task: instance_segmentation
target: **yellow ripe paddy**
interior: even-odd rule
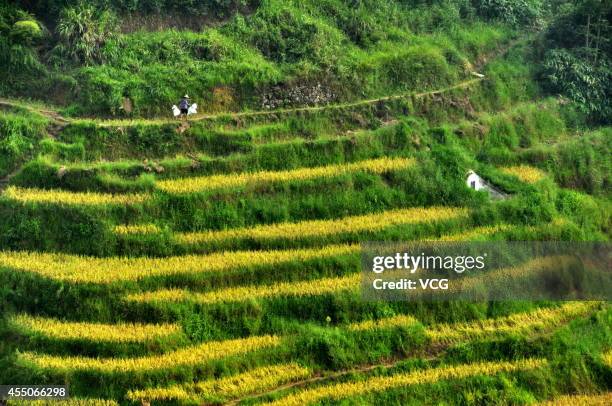
[[[255,184],[276,183],[308,180],[322,178],[330,178],[349,173],[361,171],[365,171],[377,174],[405,169],[414,165],[416,160],[409,158],[384,158],[368,160],[352,163],[341,164],[310,168],[302,168],[293,170],[277,171],[245,172],[241,173],[176,179],[159,180],[155,183],[159,189],[172,194],[190,193],[206,190],[234,188]]]
[[[515,176],[525,183],[535,183],[544,178],[547,175],[542,171],[540,169],[525,165],[520,165],[518,166],[504,167],[499,169],[504,173],[510,175]]]
[[[303,390],[269,403],[270,405],[287,406],[297,406],[315,403],[325,400],[337,401],[355,396],[384,391],[405,386],[432,383],[442,380],[455,379],[460,379],[478,375],[492,375],[500,373],[509,373],[522,370],[542,368],[547,366],[547,361],[540,359],[526,359],[521,361],[509,362],[489,362],[442,367],[388,376],[381,376],[369,378],[362,381],[347,382]]]
[[[291,282],[283,282],[272,285],[258,285],[234,287],[201,293],[193,292],[183,289],[170,289],[127,295],[126,300],[145,303],[166,302],[191,302],[203,304],[214,304],[232,302],[240,302],[251,299],[262,299],[287,296],[312,296],[354,290],[358,290],[361,284],[362,274],[355,274],[338,278],[326,278],[309,281]],[[468,290],[483,283],[498,282],[509,275],[513,278],[520,278],[530,273],[558,263],[558,257],[541,257],[529,261],[519,266],[495,270],[481,277],[466,278],[460,289]],[[360,247],[349,246],[354,248],[357,253]]]
[[[497,334],[503,335],[511,332],[520,333],[528,333],[547,330],[575,318],[590,314],[601,302],[570,302],[556,308],[539,308],[533,311],[518,313],[495,319],[477,320],[464,323],[436,324],[428,327],[424,332],[432,341],[448,343],[463,340],[493,336]],[[398,315],[391,317],[355,323],[348,325],[348,330],[357,331],[367,331],[409,326],[419,321],[410,315]]]
[[[62,321],[54,319],[32,316],[23,314],[12,316],[8,322],[20,331],[30,334],[40,335],[55,339],[66,340],[87,340],[99,342],[130,343],[147,342],[180,334],[182,330],[178,324],[135,324],[131,323],[113,324]]]
[[[603,357],[605,363],[610,367],[612,367],[612,350],[610,350],[604,354]]]
[[[612,404],[612,392],[608,392],[602,394],[580,395],[573,395],[563,396],[538,404],[538,406],[608,406]]]
[[[348,327],[349,330],[356,331],[370,331],[374,330],[398,327],[404,327],[409,326],[413,324],[418,323],[417,319],[409,315],[399,315],[391,317],[377,320],[368,320],[361,322],[350,324]]]
[[[127,395],[128,399],[134,401],[166,401],[203,402],[211,398],[233,399],[271,389],[283,384],[297,380],[307,378],[312,375],[312,371],[295,363],[275,365],[257,368],[250,371],[231,376],[195,383],[171,386],[164,388],[155,388],[130,391]]]
[[[335,234],[352,233],[371,231],[378,231],[392,226],[449,220],[467,216],[469,210],[461,208],[441,207],[431,207],[429,208],[413,208],[393,210],[372,214],[346,217],[339,219],[306,221],[295,223],[284,223],[218,231],[178,234],[176,237],[179,242],[186,244],[195,244],[215,242],[237,239],[251,239],[255,240],[278,239],[292,239],[305,237],[326,236]]]
[[[567,321],[591,313],[600,302],[571,302],[556,308],[542,308],[529,312],[519,313],[496,319],[477,320],[465,323],[440,324],[432,326],[426,330],[426,334],[432,341],[448,343],[459,341],[512,333],[529,333],[548,330]]]
[[[443,236],[438,239],[440,241],[448,241],[448,242],[472,240],[477,238],[486,237],[498,233],[504,232],[516,227],[508,224],[500,224],[498,225],[487,226],[477,227],[473,228],[467,231],[447,235]]]
[[[125,205],[140,204],[146,202],[151,196],[147,194],[110,194],[90,192],[73,192],[55,189],[53,190],[47,190],[32,188],[23,188],[11,186],[5,191],[4,196],[10,199],[24,203],[47,203],[61,205],[80,205],[93,206],[116,205]]]
[[[201,274],[224,271],[249,266],[275,265],[290,261],[305,261],[317,258],[322,258],[359,253],[359,245],[335,245],[321,248],[285,250],[224,252],[207,255],[192,255],[163,258],[97,258],[64,254],[25,252],[0,252],[0,267],[7,267],[23,271],[36,273],[41,276],[57,280],[75,282],[107,284],[124,281],[134,281],[147,277],[187,274]]]
[[[262,299],[274,297],[295,296],[312,296],[356,290],[360,287],[361,279],[361,273],[338,278],[329,278],[297,282],[284,282],[271,285],[260,285],[237,287],[202,293],[196,293],[180,289],[162,290],[129,295],[125,298],[130,301],[149,303],[154,302],[182,302],[186,301],[204,304],[212,304],[232,302],[240,302],[253,299]]]
[[[277,346],[280,342],[280,338],[273,336],[256,336],[247,338],[221,341],[209,342],[160,355],[156,355],[133,358],[94,358],[75,356],[65,357],[40,354],[32,352],[23,352],[18,355],[18,361],[24,364],[31,364],[42,370],[50,370],[55,372],[72,373],[79,371],[95,371],[105,373],[139,373],[163,370],[184,366],[189,366],[193,367],[214,360]]]
[[[142,224],[138,225],[119,225],[115,226],[113,230],[115,234],[122,235],[128,235],[151,234],[155,234],[161,232],[160,228],[153,224]]]

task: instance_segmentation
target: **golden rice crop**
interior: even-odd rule
[[[283,282],[272,285],[259,285],[235,287],[202,293],[196,293],[180,289],[163,290],[127,295],[127,300],[138,302],[180,302],[187,301],[205,304],[210,304],[232,302],[240,302],[245,300],[289,296],[313,296],[359,289],[361,279],[361,274],[354,274],[347,277],[319,279],[310,281],[290,282]]]
[[[64,281],[105,284],[123,281],[135,281],[145,277],[187,274],[200,274],[226,271],[248,266],[269,266],[292,261],[305,261],[315,259],[357,254],[361,251],[359,245],[330,245],[320,248],[296,249],[283,250],[223,252],[206,255],[191,255],[162,258],[126,258],[122,257],[100,258],[54,253],[25,252],[21,251],[15,252],[8,251],[0,252],[0,267],[7,267],[27,272],[32,272],[48,278]],[[540,258],[520,266],[491,272],[478,277],[466,278],[462,284],[462,288],[491,279],[509,276],[515,278],[539,268],[557,264],[558,258]]]
[[[329,399],[334,401],[370,393],[381,392],[392,389],[412,385],[427,384],[449,379],[460,379],[478,375],[490,375],[547,367],[547,361],[540,359],[526,359],[513,362],[489,362],[449,366],[423,370],[407,373],[388,376],[378,376],[359,381],[346,382],[309,389],[294,393],[270,403],[270,404],[287,406],[309,404]]]
[[[8,251],[0,252],[0,266],[35,273],[44,277],[63,281],[104,284],[123,281],[135,281],[145,277],[218,272],[249,266],[268,266],[293,261],[305,261],[317,258],[326,258],[344,255],[357,254],[361,251],[358,245],[330,245],[320,248],[295,249],[285,250],[221,252],[207,255],[191,255],[162,258],[126,258],[122,257],[100,258],[54,253],[28,252],[21,251],[15,252]],[[478,235],[492,229],[482,228],[473,231]],[[445,238],[455,239],[452,235]]]
[[[368,320],[361,322],[350,324],[348,327],[349,330],[356,331],[364,331],[380,329],[392,328],[396,327],[409,326],[413,324],[418,323],[417,319],[411,316],[407,315],[399,315],[395,316],[377,320]]]
[[[154,224],[137,224],[135,225],[119,225],[115,226],[113,230],[115,234],[122,235],[145,234],[155,234],[161,231],[159,227]]]
[[[19,362],[33,365],[43,370],[52,370],[58,372],[70,373],[78,371],[96,371],[104,373],[140,373],[173,368],[183,366],[196,366],[211,361],[279,345],[280,338],[273,336],[256,336],[247,338],[209,342],[163,354],[133,358],[94,358],[75,356],[64,357],[27,352],[19,353],[18,358]]]
[[[507,224],[501,224],[497,225],[476,227],[459,233],[456,233],[442,236],[437,240],[443,241],[447,241],[451,242],[456,241],[462,241],[471,240],[476,238],[489,236],[498,233],[510,230],[515,226]]]
[[[404,169],[415,164],[415,160],[408,158],[384,158],[368,160],[358,162],[332,165],[310,168],[304,168],[282,171],[272,171],[250,172],[199,177],[160,180],[156,183],[158,188],[169,193],[188,193],[211,189],[222,189],[240,187],[252,184],[274,183],[336,177],[343,174],[360,171],[365,171],[377,174]]]
[[[176,385],[164,388],[154,388],[130,391],[127,396],[130,401],[173,401],[202,403],[211,398],[233,399],[275,388],[280,385],[300,379],[306,378],[312,375],[312,371],[295,363],[266,366],[232,376],[195,383]]]
[[[90,206],[113,205],[124,205],[139,204],[146,201],[151,197],[147,194],[110,194],[90,192],[74,192],[56,189],[52,190],[48,190],[32,188],[22,188],[11,186],[4,193],[5,196],[13,200],[25,203],[49,203],[61,205],[85,205]]]
[[[607,352],[603,355],[604,362],[609,366],[612,367],[612,350],[611,350]]]
[[[85,340],[109,342],[145,342],[180,334],[182,328],[177,324],[138,324],[130,323],[110,324],[62,321],[55,319],[32,316],[24,314],[11,316],[9,320],[11,324],[21,331],[45,336],[56,339],[71,340]]]
[[[529,183],[534,183],[544,178],[547,175],[542,171],[540,169],[525,165],[521,165],[517,166],[507,167],[500,168],[501,171],[509,175],[515,176],[524,182]]]
[[[177,235],[178,241],[187,244],[193,244],[245,238],[260,240],[282,238],[291,239],[303,237],[324,236],[335,234],[364,232],[365,231],[378,231],[393,226],[445,220],[467,216],[468,212],[466,209],[445,207],[432,207],[428,208],[413,208],[393,210],[378,213],[327,220],[316,220],[293,223],[284,223],[218,231],[211,231],[195,233],[186,233]]]
[[[518,313],[496,319],[479,320],[463,323],[440,324],[432,326],[426,330],[426,334],[432,341],[448,343],[487,336],[502,335],[510,332],[519,333],[528,333],[547,330],[567,321],[590,313],[600,303],[596,302],[571,302],[556,308],[541,308],[528,312]]]
[[[284,250],[223,252],[206,255],[192,255],[163,258],[100,258],[52,253],[24,252],[0,252],[0,266],[36,273],[44,277],[65,281],[99,283],[105,284],[122,281],[135,281],[143,277],[219,272],[247,266],[274,265],[291,261],[305,261],[317,258],[324,258],[359,253],[359,245],[334,245],[321,248]]]
[[[506,224],[499,224],[495,225],[475,227],[461,232],[442,236],[438,239],[441,241],[464,241],[477,239],[512,230],[517,227],[516,225]],[[552,222],[538,226],[524,226],[520,228],[523,230],[533,232],[537,232],[552,226],[554,227],[567,225],[567,220],[556,218]]]
[[[608,393],[584,395],[573,395],[563,396],[544,402],[537,404],[540,406],[608,406],[612,404],[612,392],[606,392]]]
[[[504,334],[511,332],[517,332],[524,333],[547,330],[569,320],[588,314],[598,306],[600,302],[570,302],[556,308],[540,308],[532,311],[512,314],[508,316],[495,319],[478,320],[462,323],[441,324],[433,325],[426,329],[425,333],[432,341],[446,343]],[[419,322],[411,315],[397,315],[386,318],[355,323],[348,325],[348,330],[359,331],[382,329],[387,329],[404,326],[409,326]]]

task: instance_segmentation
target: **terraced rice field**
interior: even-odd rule
[[[356,216],[333,220],[318,220],[295,223],[284,223],[269,225],[263,225],[249,228],[193,233],[183,233],[176,236],[178,241],[185,244],[197,244],[237,239],[263,240],[270,239],[286,239],[310,237],[321,237],[333,234],[354,233],[369,231],[378,231],[392,226],[455,219],[468,216],[467,210],[459,208],[432,207],[430,208],[418,208],[400,209],[360,216]]]
[[[544,406],[604,406],[609,405],[612,401],[612,393],[608,392],[603,394],[583,395],[578,395],[562,396],[551,400],[547,402],[540,403],[540,405]]]
[[[272,336],[248,337],[247,338],[205,343],[192,347],[188,347],[161,355],[136,358],[119,359],[115,358],[103,359],[72,356],[68,357],[55,356],[26,352],[20,354],[18,362],[34,365],[42,370],[68,374],[80,371],[96,371],[102,373],[118,373],[123,374],[152,372],[162,370],[169,370],[180,367],[195,367],[208,361],[214,360],[268,348],[273,347],[279,344],[279,338]]]
[[[5,196],[12,200],[24,203],[47,203],[59,205],[82,205],[93,206],[116,205],[121,205],[142,204],[148,200],[149,196],[142,194],[130,194],[126,195],[122,194],[117,195],[85,192],[79,192],[75,193],[59,190],[52,190],[30,189],[14,187],[9,187],[5,192]]]
[[[42,336],[58,340],[87,340],[116,343],[127,342],[144,342],[167,338],[182,333],[181,327],[177,324],[142,324],[132,323],[110,324],[79,322],[72,322],[40,317],[33,317],[22,313],[11,318],[10,323],[25,334]]]
[[[275,388],[283,384],[302,379],[306,379],[312,375],[312,371],[297,364],[283,364],[257,368],[247,372],[221,379],[204,381],[186,385],[177,385],[165,388],[159,388],[130,391],[127,396],[130,400],[141,401],[177,401],[206,402],[207,398],[220,397],[224,399],[235,399],[247,395]]]
[[[220,175],[206,177],[188,178],[157,181],[157,187],[166,192],[179,194],[218,189],[230,189],[250,185],[267,184],[330,178],[349,173],[362,171],[379,174],[408,168],[415,164],[414,159],[402,158],[382,158],[373,160],[314,168],[306,168],[287,171],[263,172]]]
[[[57,404],[76,405],[154,404],[354,404],[423,402],[431,392],[443,403],[575,402],[609,400],[607,393],[563,398],[563,383],[581,367],[609,373],[612,363],[605,331],[611,313],[607,302],[399,302],[369,302],[360,297],[362,244],[371,241],[470,241],[587,238],[576,230],[587,220],[572,211],[589,198],[550,184],[554,190],[538,190],[545,173],[527,164],[492,167],[491,174],[505,173],[500,183],[513,189],[509,201],[495,202],[465,185],[467,165],[477,165],[478,154],[457,140],[433,127],[418,136],[407,131],[408,123],[388,124],[356,136],[344,133],[311,141],[284,133],[283,143],[258,141],[243,151],[229,156],[170,157],[157,162],[84,160],[78,163],[45,161],[37,167],[49,185],[35,185],[26,175],[5,190],[0,201],[29,223],[28,238],[19,239],[20,228],[3,238],[9,247],[0,251],[0,273],[10,307],[2,325],[11,335],[9,370],[25,382],[69,383],[75,399]],[[465,286],[491,286],[508,276],[517,278],[554,267],[552,259],[544,255],[516,266],[498,269],[484,276],[473,276]],[[592,364],[559,368],[565,359],[558,353],[580,334],[597,343],[588,349]],[[556,391],[542,391],[549,378]],[[59,179],[56,168],[60,164],[67,171]],[[560,395],[550,401],[542,393]],[[598,205],[586,202],[589,211]],[[226,130],[234,138],[237,129]]]
[[[528,183],[535,183],[544,178],[546,175],[544,172],[537,168],[532,167],[525,165],[520,165],[522,166],[505,167],[500,170],[506,174],[511,175],[516,177],[522,181]]]
[[[331,385],[299,392],[269,403],[275,405],[299,405],[312,404],[322,400],[340,400],[374,392],[383,392],[398,387],[403,387],[413,385],[419,385],[451,379],[459,379],[476,375],[493,375],[503,372],[512,372],[518,370],[542,368],[546,366],[546,360],[528,359],[515,362],[505,362],[483,363],[444,367],[404,374],[392,375],[388,377],[376,377],[357,382],[353,382]]]

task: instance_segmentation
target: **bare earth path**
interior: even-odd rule
[[[416,98],[420,98],[442,94],[457,89],[467,88],[485,79],[482,78],[476,78],[463,81],[451,86],[445,88],[424,92],[417,93],[411,92],[385,96],[377,98],[360,100],[353,102],[317,106],[301,107],[282,109],[276,109],[255,111],[233,112],[198,115],[186,120],[195,122],[214,119],[222,117],[244,117],[270,115],[303,112],[313,112],[349,108],[375,104],[380,102],[396,100],[412,96]],[[88,121],[92,121],[103,127],[122,126],[126,126],[138,124],[151,124],[180,123],[181,120],[161,118],[128,120],[104,119],[95,119],[69,118],[61,116],[57,111],[46,108],[40,108],[23,102],[7,99],[0,98],[0,106],[22,108],[41,115],[51,120],[54,124],[65,126],[71,122]]]

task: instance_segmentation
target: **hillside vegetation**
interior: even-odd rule
[[[73,405],[162,404],[557,404],[608,401],[612,390],[612,313],[608,301],[551,301],[399,302],[365,301],[361,294],[362,243],[370,241],[609,241],[611,230],[610,24],[610,4],[602,1],[477,0],[133,1],[24,1],[0,2],[0,299],[0,384],[69,385]],[[465,185],[468,170],[475,171],[509,197],[498,201]],[[201,106],[199,115],[174,120],[169,109],[186,92]],[[542,256],[511,269],[529,277],[550,269],[550,257]]]

